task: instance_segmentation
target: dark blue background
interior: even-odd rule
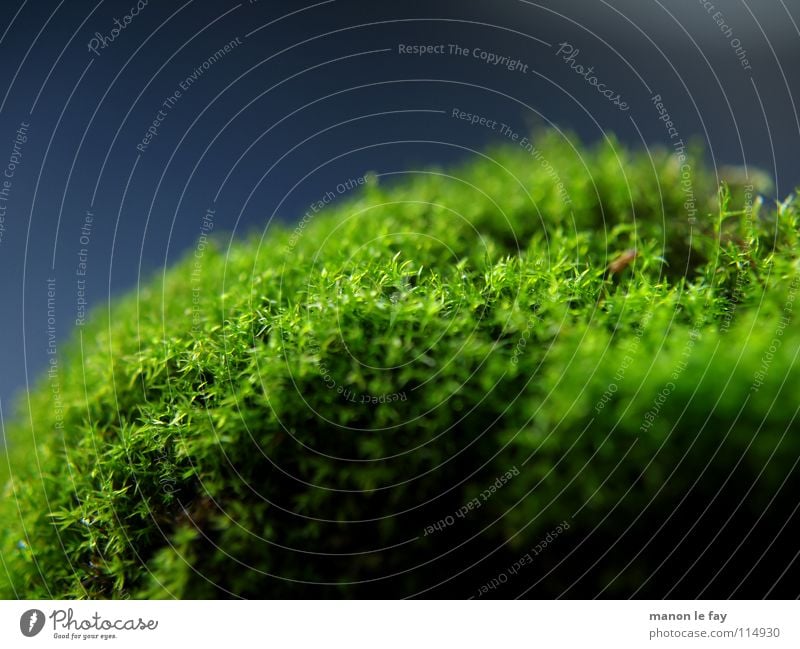
[[[757,165],[777,178],[776,196],[784,196],[800,183],[800,126],[792,90],[800,87],[800,7],[777,0],[722,1],[711,15],[695,0],[576,2],[502,0],[402,3],[332,1],[319,3],[271,2],[150,2],[98,57],[86,48],[95,31],[106,35],[136,1],[88,2],[3,2],[0,81],[0,169],[6,166],[20,122],[30,122],[22,160],[14,176],[0,248],[0,327],[0,399],[7,418],[11,400],[40,376],[47,363],[47,278],[57,279],[56,328],[59,343],[74,331],[77,295],[76,270],[83,220],[88,208],[95,216],[88,252],[87,297],[92,306],[131,289],[187,252],[199,236],[205,211],[217,197],[216,229],[237,235],[267,228],[271,218],[292,220],[339,183],[371,170],[381,173],[452,162],[500,138],[497,134],[450,118],[453,106],[509,123],[521,132],[540,124],[555,124],[593,142],[610,130],[634,146],[668,141],[649,99],[653,91],[662,95],[683,137],[695,136],[705,143],[712,163]],[[457,43],[519,58],[537,73],[522,74],[457,56],[410,57],[398,54],[398,43]],[[236,36],[243,42],[201,76],[167,115],[144,155],[135,150],[162,103],[196,67]],[[609,103],[536,38],[551,44],[568,41],[581,50],[579,60],[628,101],[632,109],[624,114]],[[743,69],[712,14],[720,10],[748,53],[752,71]]]

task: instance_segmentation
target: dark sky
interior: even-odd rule
[[[3,3],[0,81],[0,269],[0,327],[0,401],[7,418],[13,401],[47,366],[50,334],[59,344],[72,334],[84,309],[132,289],[186,253],[201,233],[203,214],[214,204],[216,229],[237,235],[266,229],[274,218],[291,221],[337,184],[371,171],[382,173],[456,161],[500,138],[498,133],[451,118],[453,108],[487,116],[522,130],[548,123],[595,142],[609,130],[634,146],[670,141],[652,98],[659,94],[682,138],[702,140],[713,164],[757,165],[777,178],[776,195],[784,196],[800,183],[800,124],[793,90],[800,88],[800,7],[785,0],[585,0],[534,2],[515,0],[391,2],[181,2],[93,1],[11,1]],[[572,68],[585,65],[628,109],[622,111]],[[401,54],[399,45],[443,45],[430,55]],[[55,280],[53,317],[48,323],[48,279]],[[520,62],[514,69],[490,63],[489,55]],[[466,57],[451,51],[450,44],[469,50]]]

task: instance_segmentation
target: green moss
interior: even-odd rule
[[[264,238],[203,247],[142,290],[95,312],[58,364],[64,418],[55,416],[49,380],[31,393],[29,410],[8,430],[14,471],[0,507],[4,523],[0,595],[32,597],[179,597],[412,594],[446,581],[456,594],[469,594],[567,519],[571,529],[541,564],[550,566],[570,549],[611,547],[640,516],[662,522],[686,498],[712,497],[733,472],[739,485],[758,485],[741,504],[756,517],[790,476],[800,451],[791,390],[799,381],[800,330],[788,324],[799,281],[797,205],[791,200],[773,210],[738,187],[721,194],[698,158],[690,158],[691,186],[682,183],[681,164],[665,151],[632,152],[611,141],[587,150],[546,133],[535,138],[539,160],[517,147],[499,148],[451,172],[418,173],[391,187],[372,179],[362,192],[291,229],[270,228]],[[645,544],[640,554],[608,555],[582,592],[631,595],[662,562],[664,549]],[[535,592],[559,594],[573,582],[556,570]],[[481,504],[444,530],[429,529],[470,502]],[[481,493],[512,469],[518,472],[483,502]],[[571,560],[577,574],[594,562],[577,552]]]

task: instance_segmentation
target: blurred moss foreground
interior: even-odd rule
[[[590,150],[544,132],[529,152],[518,146],[493,150],[454,170],[409,173],[402,182],[368,179],[335,189],[293,229],[269,227],[266,236],[231,244],[202,240],[184,261],[140,291],[93,313],[68,351],[60,349],[57,371],[45,376],[8,432],[12,473],[3,496],[0,594],[7,597],[126,597],[559,596],[797,596],[796,535],[798,430],[798,205],[764,200],[746,180],[721,189],[697,156],[682,160],[666,151],[628,151],[612,140]]]

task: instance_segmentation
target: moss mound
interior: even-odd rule
[[[513,596],[774,595],[798,576],[780,542],[792,530],[800,442],[796,417],[800,331],[792,322],[800,278],[797,205],[791,200],[772,208],[748,185],[722,189],[696,156],[682,160],[666,151],[631,152],[611,140],[588,150],[548,132],[533,138],[537,149],[499,148],[456,170],[409,174],[400,182],[375,181],[288,229],[270,227],[267,236],[231,244],[204,242],[181,263],[140,291],[96,313],[58,365],[61,409],[55,410],[50,378],[28,397],[29,410],[8,430],[12,472],[0,508],[4,525],[0,595],[27,597]]]

